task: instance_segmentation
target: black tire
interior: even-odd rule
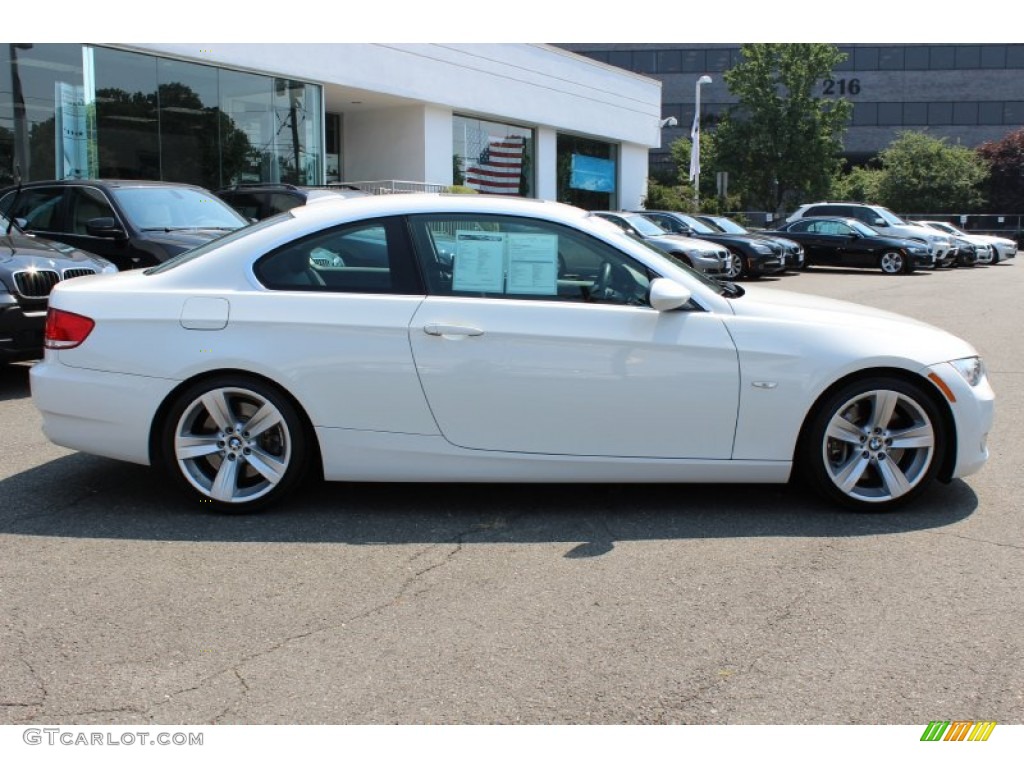
[[[825,397],[817,406],[805,426],[797,453],[797,472],[814,489],[826,498],[858,512],[884,512],[897,508],[917,497],[934,478],[943,460],[947,439],[943,419],[931,394],[922,386],[896,377],[880,376],[853,381]]]
[[[161,428],[160,441],[160,462],[173,481],[186,495],[199,501],[205,508],[234,513],[245,513],[268,506],[281,499],[304,478],[308,464],[309,439],[303,421],[289,399],[276,388],[257,378],[241,375],[223,375],[197,382],[180,393],[170,408]]]

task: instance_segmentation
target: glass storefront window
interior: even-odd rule
[[[115,49],[67,44],[4,44],[0,46],[0,184],[11,183],[18,167],[23,181],[62,178],[127,178],[187,182],[214,189],[229,183],[244,181],[285,181],[303,184],[323,183],[323,133],[321,88],[315,85]]]
[[[458,186],[465,186],[483,193],[514,195],[528,197],[533,196],[533,158],[534,134],[532,129],[463,116],[455,115],[452,120],[453,132],[453,183]]]
[[[73,45],[40,43],[0,44],[0,185],[13,183],[16,167],[24,181],[88,174],[88,163],[79,152],[84,136],[77,135],[84,130],[82,47]],[[68,130],[68,167],[66,172],[58,174],[58,152],[63,156],[65,147],[64,128]]]
[[[589,210],[613,210],[617,204],[617,155],[615,145],[587,138],[558,133],[557,140],[556,180],[558,201],[568,203]]]

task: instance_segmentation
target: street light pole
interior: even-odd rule
[[[694,205],[695,211],[699,211],[699,191],[700,169],[699,145],[700,135],[700,119],[701,109],[700,104],[701,86],[712,83],[711,76],[703,75],[696,81],[695,90],[695,109],[694,120],[691,130],[691,143],[690,180],[694,182]]]

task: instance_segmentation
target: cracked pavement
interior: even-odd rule
[[[0,371],[0,724],[425,723],[925,723],[937,718],[1024,723],[1024,618],[1020,596],[1024,564],[1019,463],[1024,437],[1024,301],[1024,263],[903,277],[818,270],[764,284],[859,301],[918,317],[963,335],[984,354],[998,399],[990,462],[979,475],[930,491],[914,508],[891,515],[851,515],[783,486],[337,485],[313,487],[279,509],[245,518],[210,514],[186,503],[152,470],[66,451],[46,442],[28,396],[25,364]]]

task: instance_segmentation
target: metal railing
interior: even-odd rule
[[[448,185],[414,181],[400,180],[374,180],[370,181],[344,181],[339,184],[343,186],[353,186],[371,194],[379,195],[423,192],[436,193],[444,192],[448,189]]]

